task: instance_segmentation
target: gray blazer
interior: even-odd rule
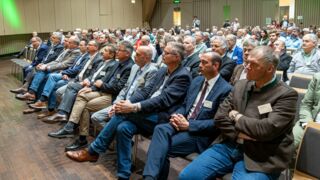
[[[142,73],[139,78],[136,78],[136,82],[137,80],[138,82],[134,88],[134,91],[132,95],[138,90],[139,90],[143,88],[149,84],[154,77],[156,73],[158,70],[155,64],[154,63],[150,63],[146,65],[145,66]],[[133,81],[137,73],[140,68],[138,65],[134,64],[132,67],[128,80],[123,89],[121,90],[114,103],[115,103],[121,100],[125,100],[126,98],[126,96],[130,88],[130,87],[133,83]]]
[[[51,72],[57,71],[59,70],[63,70],[73,65],[74,62],[81,54],[80,50],[77,48],[73,49],[68,50],[68,51],[62,59],[58,58],[55,60],[47,64],[47,70]]]

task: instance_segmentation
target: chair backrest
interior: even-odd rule
[[[294,175],[293,179],[304,179],[302,178],[311,179],[319,179],[320,177],[320,154],[319,156],[320,148],[320,123],[310,122],[306,127],[302,141],[299,147]]]
[[[294,125],[299,119],[299,114],[300,110],[301,102],[305,95],[307,91],[307,89],[293,88],[293,89],[297,91],[298,95],[297,105],[296,110],[295,120]]]
[[[293,75],[292,73],[291,79],[289,85],[290,86],[296,88],[307,89],[308,87],[309,82],[313,79],[312,75],[308,75],[304,74],[294,73]]]
[[[280,80],[283,80],[283,71],[277,70],[276,73],[276,78]]]

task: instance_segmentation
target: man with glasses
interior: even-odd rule
[[[277,65],[279,60],[270,47],[264,46],[260,46],[252,50],[249,54],[245,68],[247,69],[247,80],[242,80],[235,84],[234,89],[219,107],[214,119],[216,125],[222,134],[217,139],[217,143],[205,151],[188,165],[180,174],[179,179],[183,180],[190,179],[214,179],[228,173],[232,172],[232,179],[278,179],[282,171],[287,169],[292,157],[294,151],[293,144],[292,126],[294,120],[298,96],[297,92],[283,82],[278,80],[275,74]]]
[[[247,63],[247,59],[251,50],[258,46],[258,42],[254,39],[253,38],[249,38],[245,40],[243,44],[243,64],[237,65],[234,70],[234,71],[230,80],[230,84],[233,85],[239,80],[244,79],[246,79],[246,72],[247,74],[245,67]]]
[[[163,61],[167,66],[160,69],[153,80],[149,85],[138,91],[128,100],[122,100],[115,105],[115,114],[99,134],[95,141],[88,147],[90,148],[77,151],[69,151],[65,154],[73,160],[81,162],[88,161],[97,161],[100,153],[104,153],[115,137],[117,142],[118,172],[117,174],[120,179],[129,179],[131,174],[131,160],[132,138],[134,134],[152,135],[155,126],[160,123],[167,122],[170,116],[179,106],[182,102],[185,96],[191,81],[190,73],[181,65],[182,58],[184,57],[184,49],[182,44],[174,42],[170,42],[165,48],[163,54]]]

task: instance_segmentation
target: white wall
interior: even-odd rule
[[[5,19],[2,9],[0,9],[0,35],[31,33],[32,31],[45,32],[51,32],[57,29],[62,29],[66,31],[72,30],[76,28],[119,28],[124,28],[142,26],[142,0],[136,0],[136,4],[132,4],[130,0],[13,0],[15,3],[20,15],[21,24],[21,28],[17,29],[13,28]],[[0,3],[4,3],[1,0]],[[0,8],[2,8],[1,4]]]

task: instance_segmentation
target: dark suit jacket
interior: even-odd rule
[[[89,59],[89,54],[87,53],[84,54],[79,56],[77,60],[76,60],[72,66],[67,69],[62,71],[62,75],[68,75],[69,78],[75,78]]]
[[[41,63],[43,61],[47,54],[48,50],[48,46],[46,44],[42,43],[39,48],[36,52],[35,56],[31,64],[34,67]]]
[[[62,59],[59,58],[47,64],[47,71],[52,72],[66,69],[71,66],[74,62],[80,55],[81,54],[79,49],[77,48],[73,49],[69,49]]]
[[[243,148],[244,152],[244,160],[246,169],[253,171],[258,171],[268,173],[279,173],[288,167],[289,162],[291,161],[294,149],[293,144],[293,138],[292,129],[296,111],[296,104],[298,97],[298,93],[283,82],[276,79],[266,86],[260,89],[256,89],[253,81],[243,80],[239,80],[235,85],[233,90],[220,106],[215,116],[216,125],[220,130],[222,135],[220,140],[225,139],[232,142],[236,141],[239,132],[243,132],[257,141],[244,140]],[[228,117],[231,110],[235,110],[243,115],[236,123]],[[271,110],[263,112],[259,111],[259,106],[270,104]]]
[[[113,99],[118,95],[121,90],[125,85],[129,77],[132,65],[135,63],[133,61],[130,57],[129,59],[125,61],[120,63],[118,60],[114,66],[113,65],[114,68],[110,71],[110,75],[109,76],[105,76],[101,79],[103,82],[102,86],[98,89],[101,91],[112,95]]]
[[[165,77],[167,73],[167,67],[162,67],[164,68],[159,69],[153,81],[149,85],[142,89],[136,92],[129,100],[133,103],[140,102],[141,106],[141,113],[157,113],[159,117],[158,118],[159,121],[163,121],[167,122],[170,116],[179,106],[183,101],[191,81],[191,76],[188,70],[181,65],[173,72],[169,75],[168,79],[165,84],[160,95],[152,98],[150,98],[153,94],[155,92],[160,88],[164,81]]]
[[[283,71],[283,81],[287,81],[288,80],[287,71],[289,69],[290,63],[292,59],[292,57],[286,53],[282,53],[284,54],[281,54],[279,63],[277,69],[278,70],[279,70]]]
[[[202,106],[199,113],[195,119],[189,120],[189,132],[193,135],[198,135],[197,145],[200,152],[204,151],[212,141],[219,134],[219,130],[217,130],[215,126],[215,122],[213,118],[218,108],[220,103],[226,98],[233,87],[220,76],[217,80],[215,84],[212,88],[205,100],[212,102],[211,108],[203,105]],[[188,92],[183,104],[180,107],[175,113],[185,115],[183,116],[187,117],[199,93],[201,93],[201,89],[205,80],[204,76],[197,76],[192,82],[188,90]]]
[[[44,59],[42,59],[46,61],[41,62],[45,64],[46,64],[51,62],[55,60],[56,60],[57,57],[63,52],[64,48],[62,44],[59,44],[52,47],[49,47],[47,53],[51,53],[50,54],[46,54],[45,58],[47,56],[48,56],[46,60]],[[53,51],[50,52],[50,49],[53,48]]]
[[[192,78],[194,78],[198,76],[199,76],[199,66],[200,62],[199,57],[199,52],[197,52],[191,55],[192,56],[185,58],[182,62],[182,64],[185,68],[186,66],[186,69],[190,71]]]
[[[233,72],[232,76],[230,80],[230,84],[233,85],[240,79],[241,74],[244,69],[244,66],[241,64],[240,64],[236,66]]]
[[[222,57],[222,61],[219,72],[220,72],[220,74],[225,80],[229,82],[230,79],[232,75],[234,69],[236,65],[236,62],[232,60],[225,55],[226,56]]]
[[[90,80],[91,80],[91,78],[96,71],[102,66],[104,62],[101,55],[100,54],[99,52],[94,58],[92,62],[92,65],[87,68],[84,73],[82,78],[83,80],[87,78]],[[79,74],[77,75],[75,80],[78,81],[79,81]],[[85,63],[79,72],[80,73],[84,67],[86,63]],[[90,59],[90,55],[88,53],[88,60]]]

